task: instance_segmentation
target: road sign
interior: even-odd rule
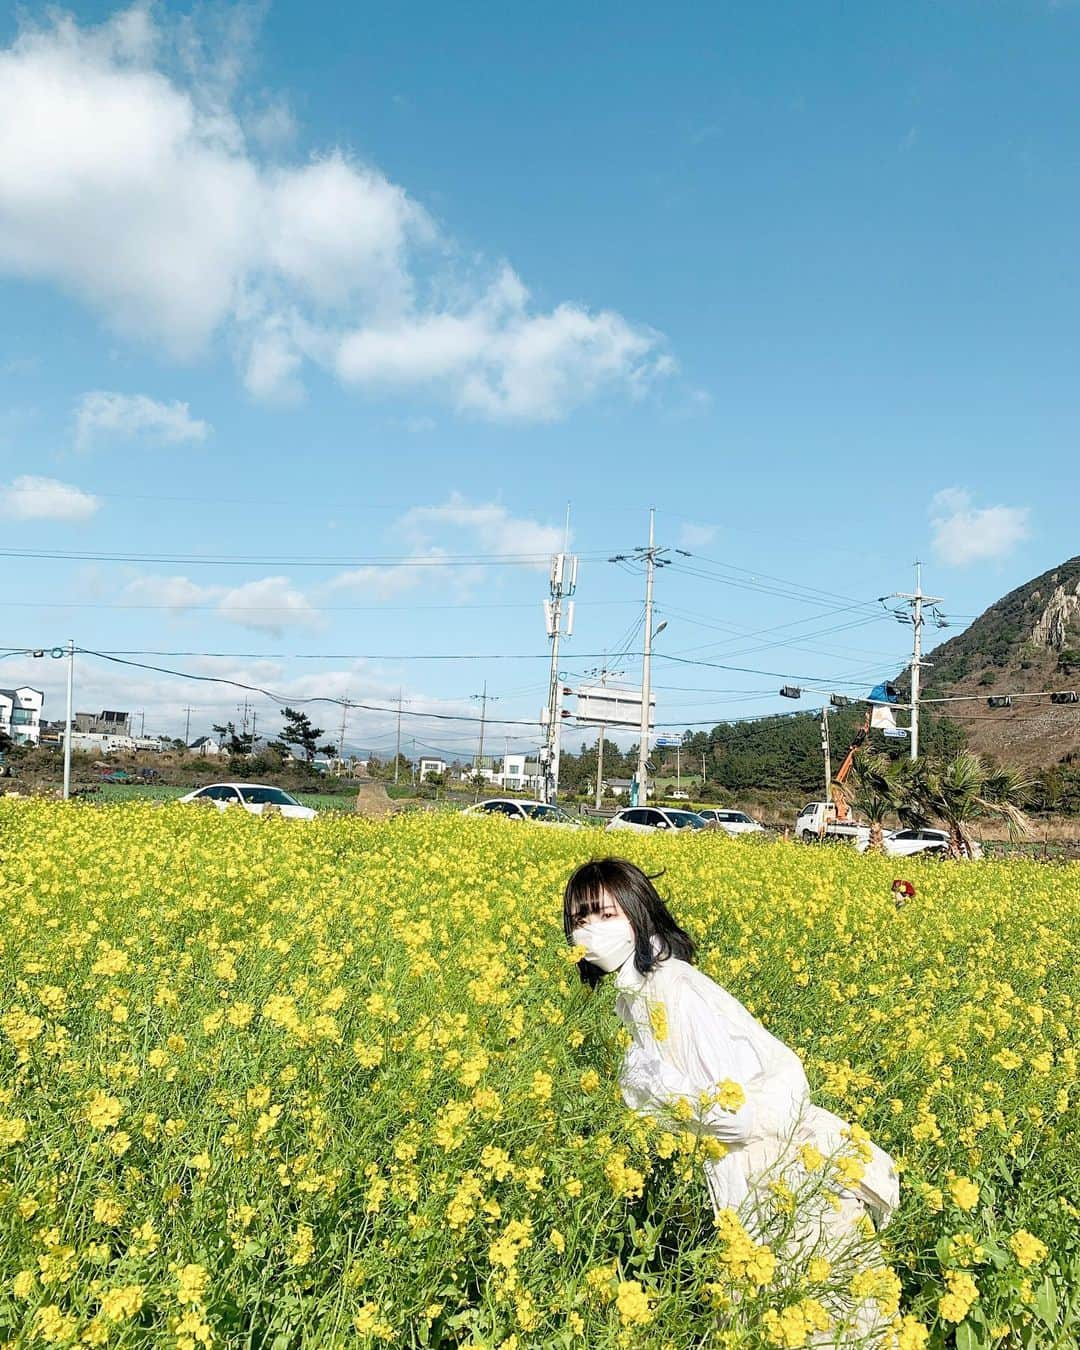
[[[641,725],[641,687],[619,687],[608,684],[578,687],[577,693],[576,720],[581,724],[639,730]],[[649,721],[652,727],[655,719],[655,696],[650,696]]]
[[[666,735],[658,737],[654,740],[654,746],[658,748],[676,748],[682,746],[682,737]]]

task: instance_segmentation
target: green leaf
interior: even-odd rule
[[[955,1343],[958,1350],[986,1350],[990,1343],[969,1320],[965,1320],[957,1327],[955,1335]]]
[[[1058,1304],[1056,1292],[1051,1278],[1045,1277],[1036,1294],[1033,1309],[1037,1317],[1046,1325],[1051,1327],[1056,1325],[1058,1314]]]

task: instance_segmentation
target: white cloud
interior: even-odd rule
[[[196,609],[210,609],[223,620],[248,630],[278,637],[287,629],[315,630],[323,625],[319,613],[306,594],[296,588],[288,578],[280,576],[265,577],[233,587],[217,585],[200,585],[184,575],[136,577],[126,585],[125,593],[134,604],[166,609],[177,615]]]
[[[716,538],[717,530],[716,526],[686,522],[681,526],[679,536],[679,543],[681,547],[691,550],[707,547]]]
[[[407,512],[400,520],[401,527],[418,539],[426,539],[433,528],[450,526],[467,532],[477,546],[476,553],[539,555],[537,566],[546,566],[548,557],[562,548],[564,528],[513,515],[505,506],[498,502],[470,503],[460,493],[452,492],[447,502],[440,505],[416,507]]]
[[[218,41],[226,55],[213,60],[188,21],[159,20],[148,5],[138,4],[93,29],[62,15],[40,28],[25,25],[9,47],[0,50],[0,272],[54,284],[83,301],[121,333],[158,342],[175,356],[192,357],[222,334],[238,357],[247,389],[257,398],[299,398],[303,367],[310,362],[334,371],[344,383],[373,394],[419,390],[439,396],[464,413],[487,418],[552,419],[609,386],[636,394],[654,377],[673,368],[657,335],[611,311],[592,312],[575,302],[538,310],[512,269],[463,283],[440,263],[453,251],[422,206],[385,174],[335,148],[305,163],[268,158],[265,145],[286,143],[292,119],[271,97],[272,116],[241,116],[240,76],[248,40],[226,21]]]
[[[200,586],[183,576],[146,576],[135,579],[126,586],[125,593],[134,603],[151,607],[160,607],[179,613],[210,604],[222,593],[222,588]]]
[[[1029,535],[1030,508],[999,505],[977,508],[972,505],[971,495],[966,489],[951,487],[939,491],[931,500],[930,511],[934,550],[942,562],[955,566],[1004,557]]]
[[[208,423],[191,417],[188,403],[177,401],[167,403],[156,401],[145,395],[128,395],[104,391],[93,391],[83,395],[75,409],[76,431],[76,445],[83,450],[97,439],[142,437],[168,444],[204,441],[211,429]]]
[[[440,574],[444,569],[431,561],[444,556],[444,550],[432,548],[415,555],[415,561],[401,563],[393,566],[380,566],[367,565],[351,569],[336,576],[326,586],[332,592],[343,590],[353,592],[370,600],[389,600],[416,588]]]
[[[616,313],[605,311],[593,316],[577,305],[562,304],[549,314],[530,313],[528,292],[510,268],[506,268],[477,300],[457,312],[409,313],[382,324],[374,323],[346,334],[337,349],[336,369],[344,382],[374,389],[404,388],[428,384],[445,389],[459,410],[495,419],[553,420],[564,415],[608,384],[622,384],[635,392],[654,374],[668,372],[669,363],[656,355],[657,336],[632,325]]]
[[[0,516],[14,520],[42,520],[79,521],[89,519],[102,505],[97,497],[77,487],[51,478],[28,475],[15,477],[10,484],[0,485]]]
[[[288,628],[315,629],[321,626],[320,616],[305,595],[294,587],[287,577],[273,576],[250,582],[229,590],[219,599],[218,612],[221,617],[249,630],[276,636]]]

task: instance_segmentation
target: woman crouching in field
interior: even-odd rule
[[[581,865],[568,880],[563,901],[566,940],[584,951],[578,968],[583,982],[592,988],[611,973],[619,992],[616,1009],[631,1038],[619,1078],[624,1098],[632,1109],[682,1122],[681,1127],[721,1142],[724,1155],[703,1164],[709,1193],[721,1232],[736,1219],[753,1239],[776,1238],[776,1196],[798,1197],[798,1211],[783,1230],[783,1257],[802,1266],[816,1258],[840,1272],[846,1267],[845,1286],[861,1270],[866,1297],[831,1305],[832,1334],[815,1340],[817,1344],[873,1344],[889,1323],[881,1316],[890,1301],[873,1282],[875,1230],[884,1227],[899,1202],[898,1183],[893,1161],[861,1132],[811,1102],[806,1075],[798,1055],[766,1030],[739,1001],[694,966],[695,944],[675,920],[648,876],[626,859],[608,858]]]

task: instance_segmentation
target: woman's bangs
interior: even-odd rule
[[[600,867],[595,864],[586,864],[573,875],[568,884],[565,897],[565,911],[569,928],[575,928],[591,917],[602,913],[605,907],[606,889]]]

